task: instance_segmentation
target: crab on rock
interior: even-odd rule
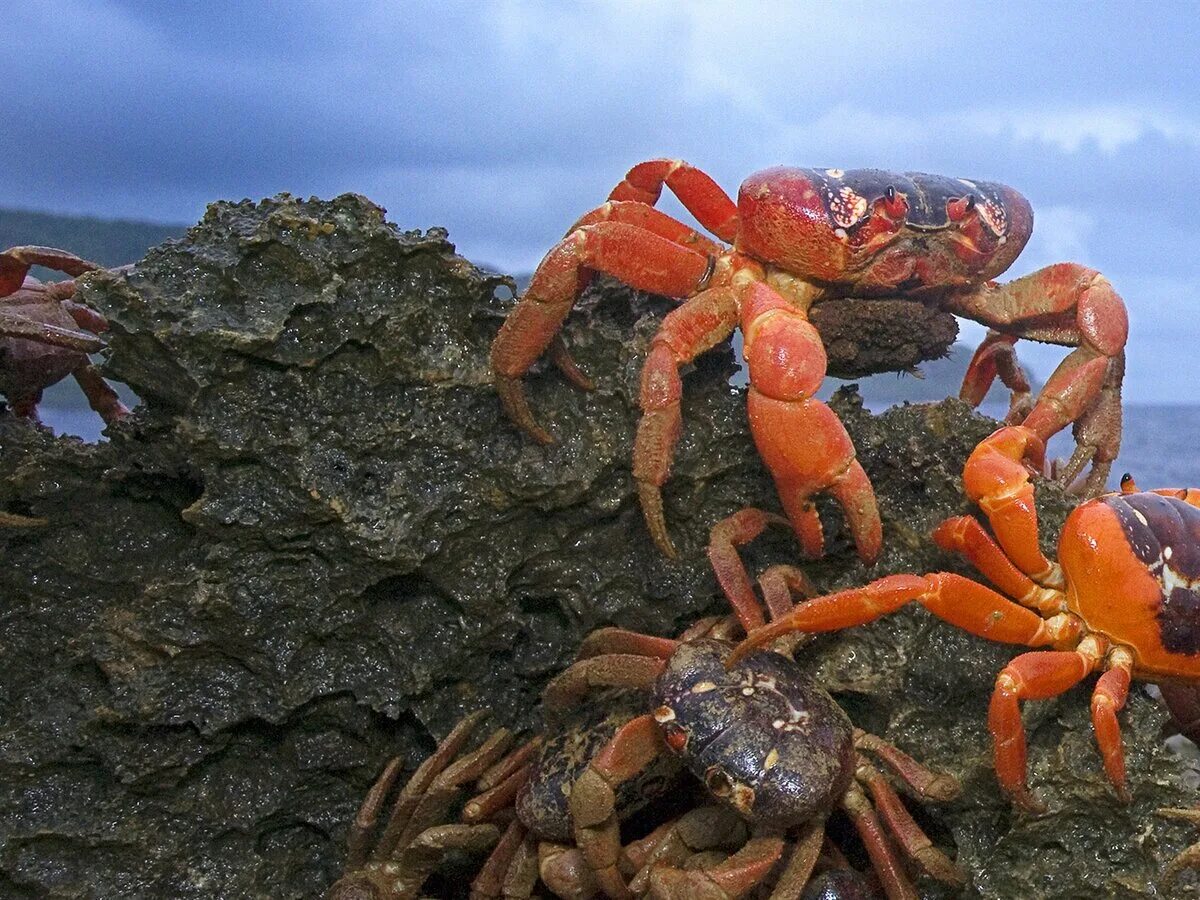
[[[861,558],[872,562],[881,548],[881,527],[873,490],[841,421],[814,396],[826,373],[826,354],[807,311],[824,300],[865,297],[913,299],[988,325],[992,330],[971,361],[960,396],[977,406],[996,377],[1014,392],[1010,421],[1023,423],[1043,441],[1072,422],[1078,446],[1061,473],[1070,482],[1091,462],[1084,489],[1091,497],[1102,491],[1120,442],[1120,396],[1128,322],[1123,303],[1102,274],[1072,263],[1056,264],[1003,285],[991,281],[1011,266],[1032,233],[1032,211],[1024,197],[1005,185],[932,175],[868,170],[777,168],[757,173],[743,182],[736,205],[704,172],[678,160],[652,160],[633,167],[603,205],[583,216],[541,262],[529,287],[500,330],[490,352],[495,383],[508,416],[537,441],[552,442],[530,411],[519,379],[544,352],[579,386],[588,387],[558,333],[578,294],[594,272],[607,273],[638,289],[687,300],[663,320],[643,369],[640,401],[643,411],[634,448],[633,469],[649,531],[664,554],[674,556],[660,497],[681,428],[679,367],[742,329],[750,382],[748,402],[751,431],[806,555],[819,556],[823,549],[822,527],[811,498],[826,491],[841,504]],[[1014,344],[1019,337],[1074,347],[1034,403],[1016,360]],[[714,242],[653,207],[666,184],[701,225],[725,243]]]
[[[90,362],[87,354],[102,349],[104,344],[96,335],[109,329],[107,321],[97,313],[73,301],[76,290],[75,278],[100,267],[65,251],[46,247],[22,246],[0,252],[0,391],[8,400],[15,414],[37,420],[36,408],[44,389],[71,375],[75,378],[93,409],[109,424],[129,412]],[[72,276],[71,280],[46,284],[28,275],[33,265],[41,265]]]
[[[1104,768],[1118,795],[1127,801],[1124,758],[1117,716],[1125,704],[1132,677],[1200,683],[1200,489],[1171,489],[1141,492],[1127,474],[1119,491],[1082,503],[1068,515],[1058,541],[1058,562],[1052,562],[1040,552],[1033,486],[1023,459],[1040,462],[1044,449],[1039,436],[1025,426],[1006,426],[976,447],[963,469],[965,492],[987,514],[995,539],[971,516],[949,518],[935,529],[932,537],[941,548],[961,553],[1003,593],[953,573],[887,576],[862,587],[811,599],[777,621],[755,630],[730,656],[731,665],[748,652],[787,633],[832,631],[867,623],[916,600],[941,619],[983,638],[1052,650],[1018,655],[998,674],[988,717],[998,780],[1017,806],[1036,811],[1043,807],[1027,787],[1026,742],[1019,705],[1022,700],[1050,698],[1064,693],[1094,671],[1103,670],[1092,695],[1091,714]]]

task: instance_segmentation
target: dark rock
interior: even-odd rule
[[[569,320],[567,342],[600,388],[581,394],[550,370],[527,379],[533,406],[560,441],[545,449],[530,443],[501,416],[487,367],[487,348],[510,304],[500,280],[456,256],[443,231],[401,233],[362,197],[215,204],[185,238],[152,251],[131,273],[90,275],[80,296],[112,322],[107,373],[129,384],[146,402],[97,446],[54,436],[11,418],[0,418],[0,510],[48,519],[42,528],[0,529],[0,896],[317,896],[337,875],[347,824],[385,759],[398,753],[414,765],[465,711],[488,705],[499,723],[531,726],[541,685],[569,661],[583,634],[604,623],[664,634],[722,607],[702,552],[710,525],[748,502],[777,506],[770,483],[751,447],[730,352],[708,353],[686,374],[685,428],[665,506],[683,560],[665,562],[646,537],[629,470],[640,362],[667,302],[601,283]],[[917,815],[971,874],[973,893],[993,897],[1150,896],[1161,866],[1193,837],[1187,827],[1154,817],[1155,806],[1194,804],[1197,794],[1157,735],[1165,714],[1137,688],[1123,717],[1134,804],[1120,807],[1104,780],[1088,722],[1087,687],[1029,709],[1033,785],[1052,805],[1045,818],[1018,817],[996,791],[985,714],[994,675],[1016,651],[963,635],[917,608],[818,642],[801,655],[859,724],[965,779],[964,799]],[[967,508],[957,478],[968,450],[995,426],[955,401],[870,415],[847,390],[834,400],[879,491],[887,550],[870,571],[853,557],[835,508],[822,504],[830,554],[808,569],[823,589],[859,583],[884,573],[954,567],[926,538],[936,521]],[[753,566],[796,558],[789,536],[764,538],[748,553]],[[1041,499],[1051,537],[1069,504],[1049,487]]]

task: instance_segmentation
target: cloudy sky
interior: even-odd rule
[[[732,193],[747,173],[778,164],[917,170],[1003,181],[1026,193],[1036,209],[1035,236],[1010,273],[1017,276],[1057,260],[1074,260],[1105,271],[1129,304],[1133,323],[1126,396],[1145,402],[1198,402],[1200,363],[1200,229],[1194,228],[1200,178],[1200,86],[1195,5],[954,2],[889,3],[411,2],[244,3],[23,0],[4,13],[8,45],[0,60],[0,85],[8,117],[0,133],[0,206],[180,222],[195,221],[210,199],[358,191],[387,207],[392,220],[407,228],[445,225],[465,256],[515,271],[529,270],[577,215],[598,203],[632,163],[655,156],[682,157],[707,170]],[[1038,347],[1024,357],[1045,377],[1063,352]]]

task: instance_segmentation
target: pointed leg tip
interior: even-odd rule
[[[679,555],[667,529],[660,486],[650,481],[638,480],[638,494],[647,528],[655,545],[663,555],[672,560],[677,560]]]

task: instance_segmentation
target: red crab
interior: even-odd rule
[[[1025,426],[1009,426],[994,433],[977,447],[964,466],[963,487],[988,517],[995,539],[972,517],[951,517],[932,534],[939,547],[964,554],[1002,593],[955,574],[893,575],[861,587],[810,600],[777,621],[756,630],[730,656],[731,665],[752,649],[792,631],[823,632],[864,624],[916,600],[941,619],[979,636],[998,641],[1053,649],[1016,656],[998,676],[988,713],[999,783],[1017,805],[1033,811],[1043,807],[1027,787],[1026,742],[1019,706],[1021,700],[1057,697],[1096,670],[1103,670],[1091,698],[1092,719],[1105,770],[1118,795],[1127,801],[1124,758],[1117,716],[1126,701],[1131,678],[1200,682],[1200,491],[1193,489],[1138,491],[1130,475],[1122,479],[1122,489],[1081,504],[1067,517],[1058,541],[1058,562],[1049,561],[1040,551],[1033,488],[1023,458],[1039,463],[1044,449],[1038,434]]]
[[[128,412],[112,389],[91,364],[87,354],[101,349],[105,344],[94,335],[107,331],[108,323],[102,316],[72,300],[76,289],[74,278],[100,267],[63,250],[25,245],[0,252],[0,389],[17,415],[37,420],[37,406],[43,390],[70,374],[76,379],[91,406],[109,425]],[[33,265],[43,265],[72,276],[72,280],[45,284],[27,275]]]
[[[742,328],[750,380],[748,400],[751,431],[806,555],[819,557],[823,548],[822,528],[811,498],[827,491],[842,505],[861,558],[873,562],[881,547],[881,528],[874,494],[844,427],[826,405],[813,397],[826,372],[826,356],[819,336],[808,320],[808,308],[827,299],[866,297],[910,298],[986,324],[993,330],[972,359],[960,396],[977,406],[996,376],[1014,392],[1011,421],[1021,421],[1043,441],[1073,421],[1077,448],[1060,475],[1069,482],[1092,462],[1084,490],[1091,496],[1101,492],[1120,444],[1120,395],[1128,321],[1123,303],[1103,275],[1073,263],[1057,264],[1003,285],[991,281],[1012,265],[1032,231],[1032,212],[1025,198],[1005,185],[932,175],[865,170],[776,168],[757,173],[742,184],[736,205],[708,175],[679,160],[654,160],[635,165],[602,206],[584,215],[541,262],[528,289],[499,332],[490,353],[495,383],[509,417],[541,444],[553,440],[533,419],[520,378],[546,350],[570,380],[588,386],[557,334],[576,297],[594,272],[608,273],[638,289],[687,300],[666,317],[652,343],[642,376],[640,421],[632,464],[649,530],[663,553],[675,556],[663,515],[661,491],[681,428],[679,367]],[[1076,347],[1055,372],[1035,404],[1016,361],[1014,345],[1019,337]],[[665,184],[721,245],[652,208]]]

